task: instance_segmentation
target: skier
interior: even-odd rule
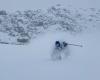
[[[76,46],[80,47],[84,47],[82,45],[70,44],[64,41],[55,41],[55,46],[53,51],[51,55],[51,58],[54,60],[60,60],[64,57],[68,57],[69,53],[69,49],[68,45]]]
[[[63,42],[59,41],[55,41],[55,45],[52,55],[51,53],[51,58],[54,60],[61,60],[62,58],[62,54],[67,55],[65,54],[69,54],[65,52],[66,49],[68,45],[69,44],[64,41]]]

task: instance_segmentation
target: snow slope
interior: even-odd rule
[[[76,35],[70,35],[69,33],[59,32],[55,32],[48,33],[44,35],[39,36],[31,42],[30,43],[30,44],[25,46],[21,45],[12,45],[0,44],[0,80],[100,80],[100,41],[100,31],[98,30],[92,31],[94,32],[86,32],[82,34]],[[93,7],[96,8],[100,8],[100,0],[41,0],[43,1],[37,0],[0,0],[0,8],[4,10],[11,11],[34,9],[40,9],[40,8],[44,9],[50,7],[48,6],[59,4],[59,3],[65,7],[72,9],[80,8],[89,8]],[[50,59],[50,55],[52,52],[54,41],[59,39],[60,40],[64,40],[70,43],[81,44],[83,45],[83,48],[71,46],[69,46],[70,54],[67,59],[64,59],[60,61],[53,61]],[[91,27],[91,24],[93,24],[96,22],[92,22],[89,24],[81,24],[83,25],[87,25]],[[83,12],[80,13],[83,14]],[[6,41],[8,38],[6,39],[5,37]]]
[[[20,46],[12,45],[6,45],[1,44],[0,47],[0,80],[100,80],[100,75],[99,77],[100,71],[100,41],[100,32],[96,30],[96,31],[84,34],[74,35],[74,34],[72,35],[68,33],[60,32],[50,32],[44,35],[42,35],[33,40],[30,44],[25,46],[19,45]],[[56,40],[64,40],[70,43],[81,44],[84,46],[83,48],[71,46],[69,46],[70,52],[70,54],[67,59],[63,59],[62,61],[53,61],[50,59],[50,55],[52,51],[55,39]]]

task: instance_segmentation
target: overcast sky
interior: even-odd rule
[[[91,7],[100,8],[100,0],[0,0],[0,9],[4,9],[9,11],[10,9],[10,11],[15,10],[19,10],[34,9],[41,9],[39,8],[45,9],[50,6],[53,5],[59,4],[59,3],[63,5],[64,6],[71,6],[77,8],[77,7],[80,8],[85,8],[89,7],[87,8]]]

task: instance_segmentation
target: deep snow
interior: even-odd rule
[[[0,44],[0,80],[100,80],[100,31],[98,30],[94,30],[90,32],[89,28],[88,31],[89,29],[88,33],[87,31],[82,34],[75,35],[75,34],[70,35],[69,33],[59,32],[53,32],[49,33],[39,36],[31,41],[30,44],[24,46],[22,45],[12,45]],[[40,8],[44,9],[50,7],[48,6],[59,4],[59,3],[65,7],[74,9],[77,8],[84,9],[93,7],[96,8],[100,8],[100,0],[41,0],[43,1],[37,0],[0,0],[0,8],[4,10],[10,11],[34,9],[40,9]],[[70,54],[67,58],[60,61],[52,61],[50,55],[51,54],[54,47],[54,41],[57,40],[62,40],[66,41],[70,43],[81,44],[83,45],[83,48],[73,46],[69,46]],[[91,25],[95,23],[95,22],[89,24],[92,24],[87,26],[91,27]],[[6,40],[9,38],[2,37]],[[86,25],[85,23],[81,25]]]
[[[68,80],[99,80],[100,78],[99,73],[100,75],[100,48],[100,36],[99,38],[100,32],[98,31],[94,31],[96,32],[91,32],[87,34],[71,35],[69,33],[59,32],[53,32],[42,35],[31,41],[29,45],[24,46],[20,45],[19,46],[11,45],[0,44],[0,80]],[[81,44],[85,47],[82,48],[73,46],[69,46],[70,51],[70,55],[67,58],[60,61],[52,61],[50,57],[50,55],[53,49],[55,39],[56,40],[64,40],[70,43]]]

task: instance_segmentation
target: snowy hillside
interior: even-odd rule
[[[30,3],[30,5],[25,4],[23,0],[19,1],[20,0],[15,0],[15,2],[11,0],[9,0],[8,4],[14,3],[13,5],[9,6],[5,6],[0,3],[0,7],[4,7],[0,11],[0,80],[100,80],[100,26],[100,10],[99,6],[97,9],[98,4],[95,8],[89,8],[93,5],[91,3],[90,7],[88,1],[91,2],[96,2],[98,0],[95,1],[85,0],[81,2],[81,0],[74,0],[76,1],[70,0],[60,0],[57,2],[62,4],[60,4],[55,5],[56,1],[58,0],[52,1],[44,0],[44,1],[39,3],[38,6],[41,3],[40,7],[38,7],[42,9],[37,9],[36,7],[39,0],[35,3],[31,3],[31,0],[26,1],[26,3]],[[69,51],[67,57],[64,58],[60,60],[55,60],[54,62],[51,58],[51,55],[53,52],[55,45],[55,41],[58,41],[56,40],[63,41],[64,41],[71,44],[83,45],[83,47],[74,46],[72,45],[68,45],[67,50]],[[65,5],[69,3],[72,4],[68,6]],[[20,8],[20,11],[15,10]],[[3,4],[5,0],[1,1]],[[34,4],[34,8],[31,6]],[[67,1],[68,3],[63,3]],[[19,7],[15,7],[19,5]],[[24,10],[22,9],[24,6]],[[14,10],[15,12],[12,11]]]
[[[12,13],[6,12],[8,11],[2,10],[0,12],[0,41],[3,42],[10,44],[24,44],[30,42],[31,39],[35,38],[39,35],[46,32],[51,31],[61,31],[73,33],[80,33],[80,32],[88,30],[92,28],[93,27],[99,28],[100,22],[100,9],[92,8],[85,9],[81,8],[76,9],[72,8],[68,8],[63,6],[59,4],[50,7],[45,10],[39,9],[35,10],[17,11]],[[6,35],[6,37],[4,37],[8,40],[5,40],[3,36],[1,35]]]
[[[40,37],[36,38],[30,45],[25,46],[19,45],[21,46],[9,45],[0,45],[0,80],[67,80],[65,79],[71,80],[75,79],[76,80],[95,80],[93,79],[99,80],[100,78],[99,74],[100,74],[100,52],[100,36],[99,38],[100,32],[98,31],[94,33],[93,33],[74,36],[61,32],[53,33],[49,33]],[[60,61],[52,61],[50,55],[53,49],[55,40],[64,40],[70,43],[82,44],[84,47],[82,48],[73,46],[69,46],[70,52],[70,54],[67,59],[64,59]]]

